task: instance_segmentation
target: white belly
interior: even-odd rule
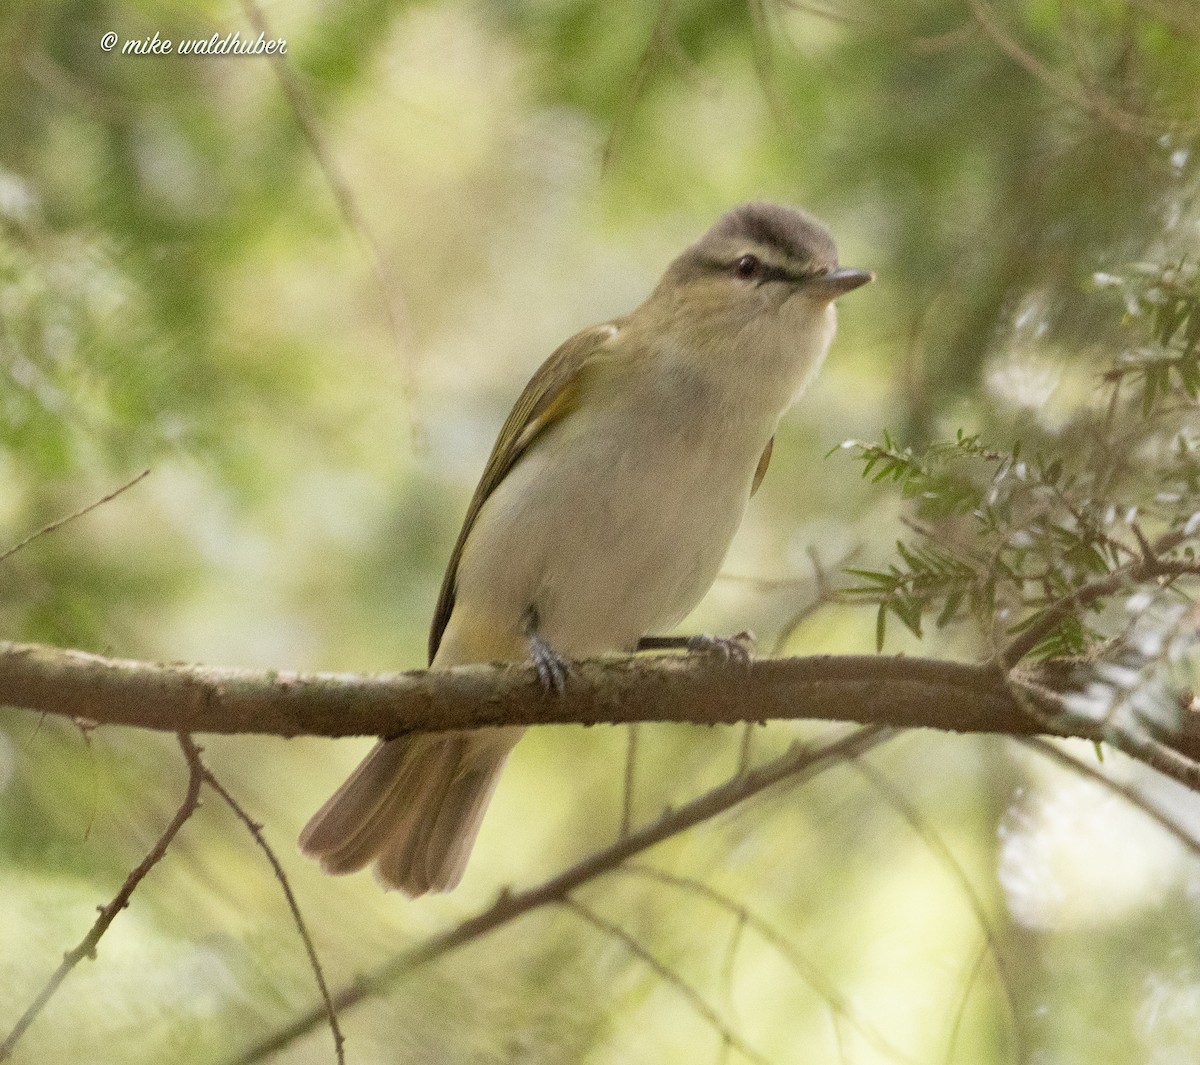
[[[688,425],[663,416],[634,448],[606,426],[627,423],[628,409],[589,417],[569,416],[548,430],[506,476],[484,506],[467,541],[459,566],[457,601],[446,638],[464,648],[481,644],[477,634],[455,633],[458,626],[486,624],[507,631],[500,643],[523,649],[520,625],[530,607],[536,608],[541,633],[559,653],[573,658],[632,648],[640,636],[672,626],[696,605],[713,581],[745,511],[756,463],[775,425]]]

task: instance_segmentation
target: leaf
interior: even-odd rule
[[[947,596],[945,604],[936,621],[936,626],[941,629],[952,621],[965,595],[965,589],[957,589]]]
[[[1187,312],[1187,303],[1183,301],[1172,300],[1159,306],[1155,331],[1160,343],[1165,347],[1169,344],[1179,326],[1183,322]]]
[[[846,568],[844,572],[873,582],[881,587],[886,588],[894,586],[896,582],[896,574],[853,568]],[[850,588],[848,592],[877,592],[879,589],[868,589]]]
[[[1186,393],[1193,400],[1197,398],[1200,391],[1200,363],[1186,357],[1176,366],[1181,382]]]
[[[1145,371],[1143,387],[1141,410],[1143,417],[1149,416],[1153,409],[1160,380],[1159,367],[1148,366]]]
[[[1200,300],[1196,300],[1192,306],[1185,334],[1185,357],[1191,357],[1200,344]]]

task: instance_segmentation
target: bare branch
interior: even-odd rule
[[[1177,822],[1142,795],[1134,788],[1115,779],[1072,756],[1055,744],[1039,738],[1025,738],[1022,742],[1031,749],[1085,778],[1102,785],[1140,811],[1173,837],[1194,856],[1200,857],[1200,841],[1183,825]]]
[[[687,1001],[694,1011],[706,1021],[721,1037],[725,1046],[733,1047],[750,1060],[769,1065],[769,1060],[746,1043],[733,1028],[727,1025],[713,1007],[677,973],[645,948],[636,938],[616,924],[607,920],[583,904],[572,898],[562,899],[562,904],[595,928],[622,943],[630,953],[641,961],[666,983],[677,990]]]
[[[1024,735],[1043,733],[1103,739],[1101,728],[1068,717],[1059,723],[1060,706],[1047,696],[1041,717],[1031,716],[995,667],[899,656],[820,656],[724,663],[715,656],[624,657],[576,663],[564,695],[546,694],[532,669],[518,664],[465,666],[449,670],[372,675],[283,673],[111,659],[79,651],[0,641],[0,704],[95,722],[175,731],[292,736],[395,736],[403,733],[478,728],[512,724],[586,724],[666,721],[719,724],[776,719],[812,719]],[[1200,757],[1200,736],[1184,735],[1179,749]]]
[[[810,544],[807,551],[813,570],[813,579],[817,588],[817,595],[789,618],[782,627],[776,638],[772,651],[772,656],[778,656],[783,652],[799,627],[825,606],[838,600],[840,590],[834,587],[815,547]],[[841,572],[860,550],[860,545],[856,545],[842,555],[833,570]]]
[[[977,27],[971,19],[950,30],[931,35],[912,35],[895,23],[881,20],[878,12],[873,12],[870,16],[851,14],[843,10],[837,10],[804,0],[778,0],[781,7],[813,16],[833,23],[855,28],[870,33],[898,39],[904,43],[916,55],[929,55],[950,50],[960,45],[977,31]]]
[[[151,470],[146,469],[126,483],[103,497],[64,517],[51,522],[25,538],[0,554],[0,562],[3,562],[35,540],[56,530],[78,519],[112,500],[138,483],[150,474]]]
[[[765,920],[735,899],[699,880],[669,873],[646,865],[627,865],[625,871],[695,894],[726,910],[738,919],[738,926],[752,929],[776,950],[800,977],[829,1007],[832,1013],[852,1027],[883,1056],[902,1062],[913,1062],[918,1059],[899,1050],[871,1026],[857,1017],[851,1003],[822,971],[784,936]]]
[[[738,952],[746,926],[744,913],[738,913],[736,917],[735,924],[726,947],[721,972],[722,995],[726,1012],[736,1024],[736,1006],[733,993]]]
[[[739,775],[607,847],[592,854],[565,871],[539,885],[516,894],[504,892],[491,907],[418,946],[400,954],[370,974],[364,976],[334,996],[334,1006],[342,1012],[382,992],[421,967],[541,907],[564,900],[573,891],[607,873],[659,843],[719,815],[784,780],[804,781],[851,756],[863,753],[893,736],[893,730],[869,726],[816,749],[795,748],[757,769]],[[326,1017],[324,1007],[317,1007],[230,1061],[227,1065],[254,1065],[295,1042],[321,1024]]]
[[[1150,18],[1158,20],[1173,31],[1200,38],[1200,8],[1188,3],[1179,3],[1174,0],[1131,0],[1131,6],[1140,10]]]
[[[94,958],[99,941],[117,916],[128,904],[133,892],[154,866],[162,859],[178,832],[198,807],[203,774],[199,750],[188,735],[180,733],[178,738],[189,768],[189,777],[185,796],[171,821],[140,863],[131,871],[112,900],[100,909],[98,918],[78,946],[64,954],[62,961],[42,990],[18,1020],[0,1046],[0,1062],[9,1059],[17,1043],[57,991],[74,967],[85,958]]]
[[[1122,727],[1110,720],[1095,721],[1072,710],[1062,699],[1028,679],[1011,679],[1010,689],[1032,719],[1048,722],[1063,723],[1069,733],[1072,722],[1078,722],[1081,731],[1095,731],[1095,741],[1105,743],[1195,791],[1200,791],[1200,763],[1191,744],[1181,744],[1179,749],[1168,746],[1145,731],[1135,731]],[[1057,705],[1057,710],[1047,712],[1045,702]]]
[[[752,759],[754,722],[745,722],[742,726],[742,732],[740,740],[737,764],[735,772],[740,774],[746,771],[751,764]]]
[[[945,1065],[952,1065],[962,1025],[972,990],[989,952],[988,943],[985,941],[975,958],[967,975],[951,1024],[944,1061]],[[1017,1061],[1024,1060],[1018,1056]]]
[[[616,115],[601,154],[601,173],[607,172],[610,168],[620,143],[623,138],[647,86],[655,64],[661,56],[672,51],[674,14],[673,0],[660,0],[657,14],[648,39],[624,99]]]
[[[958,884],[984,937],[986,951],[990,953],[1008,1013],[1016,1047],[1016,1059],[1025,1060],[1024,1045],[1026,1041],[1021,1028],[1020,1017],[1007,964],[986,909],[966,872],[942,837],[927,821],[886,773],[864,759],[854,758],[850,762],[907,823],[915,833],[942,864]]]
[[[345,1039],[340,1027],[337,1014],[317,952],[286,874],[273,849],[267,841],[262,831],[262,825],[252,819],[241,805],[213,774],[206,765],[203,769],[203,779],[221,798],[246,828],[265,855],[280,885],[293,920],[306,952],[323,1004],[334,1043],[336,1061],[341,1065],[345,1063],[344,1045]]]
[[[1156,136],[1171,129],[1173,124],[1152,117],[1134,113],[1124,109],[1106,96],[1093,90],[1086,90],[1070,78],[1051,68],[1024,48],[1001,24],[988,0],[968,0],[973,15],[981,30],[1008,58],[1028,72],[1055,95],[1087,112],[1126,135],[1144,137]]]
[[[420,421],[417,416],[417,375],[407,311],[401,297],[401,287],[389,267],[380,244],[368,223],[348,182],[328,149],[312,106],[303,88],[282,52],[271,52],[268,58],[284,96],[331,192],[344,222],[366,251],[371,263],[372,276],[379,292],[394,346],[404,374],[410,429],[414,446],[419,450],[422,445]],[[255,0],[241,0],[244,13],[254,29],[269,38],[274,37],[264,12]]]

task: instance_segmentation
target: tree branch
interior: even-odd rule
[[[1084,778],[1096,783],[1122,798],[1172,837],[1195,857],[1200,857],[1200,842],[1188,827],[1175,819],[1132,786],[1117,779],[1082,761],[1053,743],[1037,738],[1027,738],[1020,741],[1031,749]]]
[[[401,287],[389,266],[382,244],[369,224],[356,196],[326,142],[314,107],[285,53],[273,52],[267,56],[286,101],[333,196],[335,203],[344,223],[368,254],[372,276],[379,293],[394,347],[402,369],[409,417],[409,429],[415,451],[419,453],[424,446],[423,433],[417,414],[418,381],[415,351],[408,314]],[[254,0],[240,0],[243,10],[253,29],[268,38],[276,37],[261,6]]]
[[[281,887],[287,906],[304,948],[317,985],[333,1040],[337,1065],[345,1065],[344,1037],[320,959],[288,877],[274,850],[263,833],[263,826],[252,818],[241,804],[214,775],[210,769],[202,763],[203,781],[215,791],[250,834],[267,859]]]
[[[282,673],[122,660],[40,645],[0,642],[0,704],[92,722],[176,732],[326,736],[382,736],[508,725],[625,723],[643,721],[715,724],[782,719],[810,719],[1015,735],[1056,734],[1102,739],[1102,730],[1063,715],[1052,698],[1033,716],[1011,692],[1002,672],[994,667],[898,656],[825,656],[761,660],[746,664],[700,656],[614,659],[577,663],[564,695],[546,694],[529,667],[514,665],[470,666],[447,670],[374,675]],[[1181,737],[1178,750],[1200,758],[1199,734]]]
[[[32,542],[73,522],[112,500],[137,484],[149,475],[151,470],[147,468],[127,482],[104,496],[67,515],[49,523],[26,537],[0,554],[1,563],[24,548]]]
[[[623,863],[662,842],[710,820],[784,781],[800,783],[849,757],[860,755],[894,735],[889,729],[870,726],[811,750],[797,746],[772,761],[738,775],[599,851],[593,853],[552,878],[516,894],[503,891],[493,905],[445,931],[401,953],[372,972],[362,976],[333,997],[334,1006],[341,1013],[383,992],[417,969],[537,909],[564,901],[572,892],[620,867]],[[287,1047],[322,1024],[327,1015],[321,1004],[226,1063],[230,1065],[255,1065]]]
[[[675,989],[701,1018],[706,1021],[721,1038],[725,1046],[734,1048],[745,1058],[760,1065],[771,1065],[770,1060],[750,1046],[734,1029],[723,1020],[715,1008],[677,972],[654,955],[637,938],[615,923],[604,918],[587,906],[569,896],[561,903],[598,931],[622,944],[632,956],[641,961],[665,984]]]
[[[1014,666],[1069,617],[1080,613],[1096,601],[1117,593],[1126,587],[1137,583],[1194,572],[1194,565],[1190,562],[1160,557],[1182,544],[1187,538],[1185,533],[1174,531],[1161,536],[1153,545],[1146,545],[1148,551],[1136,562],[1119,567],[1103,578],[1085,585],[1060,599],[1044,610],[1035,623],[1023,630],[999,653],[998,662],[1005,667]]]
[[[200,791],[204,776],[199,750],[188,736],[181,733],[178,738],[189,767],[189,778],[185,796],[169,824],[142,860],[129,874],[112,900],[99,909],[99,915],[91,928],[78,945],[65,953],[62,960],[41,991],[21,1016],[0,1045],[0,1061],[9,1060],[16,1044],[52,998],[71,971],[85,958],[94,958],[100,941],[118,914],[127,906],[134,891],[149,872],[163,857],[179,831],[199,806]]]
[[[859,1018],[853,1004],[838,988],[831,978],[767,920],[732,896],[713,888],[702,880],[675,874],[644,864],[626,863],[625,872],[681,890],[711,903],[737,918],[739,928],[750,928],[775,949],[781,957],[804,983],[829,1006],[832,1015],[850,1026],[883,1057],[899,1062],[914,1063],[919,1060],[900,1050],[870,1024]],[[852,755],[850,761],[860,765]]]
[[[1000,51],[1035,78],[1054,94],[1105,122],[1122,133],[1131,136],[1148,137],[1171,131],[1172,124],[1152,116],[1131,112],[1094,88],[1081,85],[1074,79],[1048,66],[1020,45],[1014,36],[1003,27],[988,0],[968,0],[974,19],[979,27]]]

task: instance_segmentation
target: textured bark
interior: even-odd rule
[[[1032,718],[1012,695],[1003,673],[993,667],[897,656],[826,656],[737,662],[697,656],[640,657],[576,663],[563,695],[545,693],[530,668],[506,665],[463,667],[441,672],[419,671],[372,676],[240,670],[122,660],[44,646],[0,642],[0,704],[96,722],[179,732],[336,737],[466,729],[513,724],[587,724],[672,721],[711,724],[780,719],[806,719],[1018,735],[1045,734],[1099,736],[1074,723],[1055,730]],[[1184,753],[1200,757],[1200,739],[1186,737],[1174,746]],[[1049,703],[1036,709],[1043,721],[1055,708]]]

